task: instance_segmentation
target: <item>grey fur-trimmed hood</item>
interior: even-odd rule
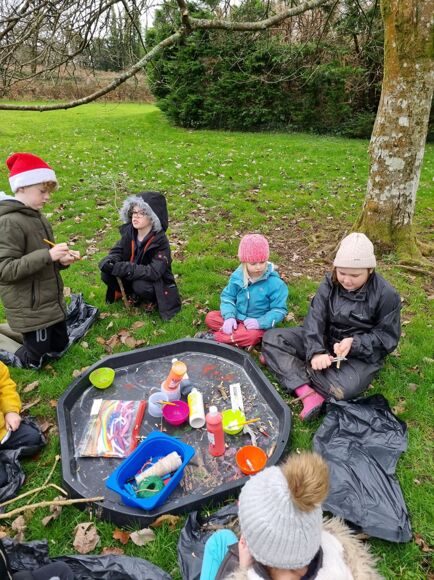
[[[119,213],[121,220],[125,223],[131,223],[132,220],[131,215],[132,210],[134,206],[140,207],[150,219],[152,223],[152,227],[155,232],[158,232],[162,230],[162,226],[159,218],[150,205],[143,200],[143,198],[137,195],[133,195],[126,198],[121,208]]]

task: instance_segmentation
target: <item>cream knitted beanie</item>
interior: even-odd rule
[[[374,248],[372,243],[364,233],[351,233],[342,240],[333,263],[334,267],[347,268],[375,268],[376,264],[376,260],[374,252]]]

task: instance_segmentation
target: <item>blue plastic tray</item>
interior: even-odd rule
[[[106,481],[106,486],[120,495],[124,503],[129,506],[136,507],[146,510],[151,510],[163,504],[181,481],[184,469],[190,460],[194,456],[195,452],[193,447],[175,438],[160,432],[151,432],[129,457],[125,459]],[[147,460],[151,458],[162,457],[167,455],[175,450],[182,457],[182,464],[173,475],[170,480],[160,492],[149,498],[139,498],[132,495],[125,488],[125,484],[135,476]]]

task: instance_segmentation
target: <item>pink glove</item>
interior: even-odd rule
[[[224,322],[222,326],[222,331],[226,334],[230,335],[231,334],[233,330],[237,329],[237,322],[235,318],[229,318],[224,321]]]
[[[259,329],[259,323],[257,319],[253,318],[246,318],[244,321],[244,325],[247,330],[255,330]]]

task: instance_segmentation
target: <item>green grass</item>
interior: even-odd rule
[[[257,230],[270,236],[273,258],[287,275],[290,288],[289,308],[298,323],[307,312],[309,296],[313,294],[324,270],[324,256],[318,256],[321,249],[331,252],[344,232],[349,230],[362,206],[368,171],[367,142],[299,134],[237,133],[180,130],[170,126],[156,107],[133,104],[94,104],[65,112],[37,113],[6,112],[0,128],[0,159],[15,151],[30,151],[40,155],[54,167],[62,185],[46,209],[58,240],[71,240],[83,254],[92,245],[96,252],[64,273],[64,283],[74,291],[82,291],[89,302],[114,315],[99,321],[86,336],[89,349],[76,343],[64,357],[40,373],[11,369],[20,389],[38,378],[41,402],[31,410],[37,417],[55,422],[53,403],[73,379],[72,372],[97,361],[106,354],[95,338],[109,338],[118,328],[129,327],[134,320],[117,304],[108,308],[104,303],[104,289],[100,283],[97,262],[117,238],[117,212],[125,195],[149,188],[166,192],[171,220],[169,236],[174,254],[174,269],[185,304],[182,311],[169,323],[162,323],[157,315],[151,315],[133,335],[155,344],[193,335],[208,309],[219,307],[219,294],[236,263],[236,251],[241,234]],[[403,298],[403,334],[397,356],[391,356],[375,383],[373,392],[382,392],[409,427],[409,448],[399,461],[397,473],[410,514],[414,533],[432,546],[434,542],[433,521],[433,365],[432,290],[427,279],[395,267],[392,255],[381,263],[379,269],[398,288]],[[431,554],[420,549],[415,541],[402,546],[371,539],[373,549],[380,559],[379,569],[386,578],[422,579],[432,573]],[[45,529],[39,521],[47,513],[41,509],[34,514],[26,532],[26,539],[48,538],[52,556],[71,552],[75,524],[89,520],[89,515],[72,507],[64,509],[60,518]],[[434,208],[433,203],[434,146],[427,146],[417,202],[415,221],[421,240],[429,241]],[[176,547],[178,533],[158,529],[157,541],[141,549],[128,543],[124,553],[147,558],[178,578]],[[28,478],[24,491],[43,484],[59,451],[58,437],[51,435],[49,445],[36,460],[24,462]],[[320,421],[305,426],[295,417],[291,448],[309,448]],[[94,519],[102,539],[101,546],[120,546],[112,537],[113,525]],[[6,167],[0,167],[0,189],[8,190]],[[59,467],[51,478],[54,483],[62,483]],[[35,399],[35,392],[21,395],[25,402]],[[49,490],[39,496],[40,500],[54,497]],[[418,385],[414,393],[409,384]]]

